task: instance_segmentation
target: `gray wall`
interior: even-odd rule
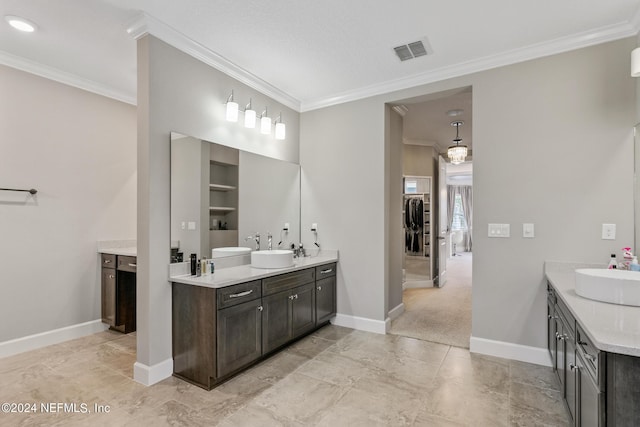
[[[100,285],[97,240],[128,240],[136,238],[136,118],[135,107],[11,68],[0,65],[0,188],[37,188],[36,197],[27,197],[26,193],[0,192],[0,264],[2,273],[0,307],[0,342],[100,319]]]
[[[220,144],[297,163],[298,159],[299,114],[152,36],[145,36],[138,40],[138,280],[137,357],[138,363],[149,367],[171,360],[171,288],[167,279],[167,266],[169,262],[170,160],[170,132],[174,131]],[[261,135],[257,129],[245,129],[241,123],[227,123],[224,117],[225,101],[233,88],[235,100],[242,104],[251,97],[256,108],[267,105],[271,113],[282,111],[287,128],[287,140],[277,141],[271,136]]]
[[[325,236],[325,246],[340,248],[340,271],[338,295],[338,312],[373,319],[382,319],[386,316],[383,283],[385,276],[385,227],[395,226],[382,218],[392,200],[383,198],[385,165],[384,103],[466,86],[473,85],[474,188],[473,336],[536,347],[545,347],[543,262],[547,259],[571,261],[600,262],[633,240],[633,165],[631,129],[635,121],[635,82],[629,75],[629,54],[635,45],[635,37],[600,45],[305,113],[301,117],[300,157],[303,174],[302,200],[302,224],[318,220]],[[508,239],[489,239],[485,231],[489,222],[511,223],[513,236]],[[603,222],[617,223],[617,241],[600,240]],[[536,229],[536,239],[522,239],[520,230],[523,222],[534,222]]]

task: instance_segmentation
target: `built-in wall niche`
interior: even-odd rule
[[[267,249],[267,234],[272,233],[273,248],[284,248],[300,241],[300,169],[299,165],[173,132],[171,136],[171,240],[187,258],[192,253],[209,258],[213,248],[231,246],[247,246],[255,250],[255,240],[245,238],[258,232],[261,236],[261,249]],[[289,232],[283,232],[285,222],[289,224]]]

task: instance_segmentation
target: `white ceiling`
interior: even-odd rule
[[[0,0],[1,13],[23,16],[39,24],[39,31],[32,34],[17,33],[2,21],[0,28],[0,63],[26,70],[130,102],[135,102],[136,57],[135,40],[125,32],[142,11],[171,29],[227,60],[274,88],[300,111],[458,75],[637,34],[640,21],[638,13],[640,0],[457,0],[326,0],[322,1],[278,0]],[[434,54],[400,63],[391,48],[425,37],[429,40]]]

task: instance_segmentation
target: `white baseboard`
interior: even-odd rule
[[[354,316],[346,315],[337,313],[332,323],[336,325],[364,331],[382,334],[385,334],[387,330],[386,321],[376,320]]]
[[[491,340],[472,336],[470,339],[470,351],[476,353],[531,363],[539,365],[551,367],[551,359],[547,349],[543,348],[534,347],[505,342]]]
[[[404,291],[406,289],[421,288],[427,288],[434,287],[434,285],[433,280],[413,280],[409,281],[405,281],[402,286]]]
[[[95,320],[87,322],[27,336],[7,341],[0,343],[0,358],[9,356],[55,344],[74,339],[83,337],[88,335],[106,330],[109,327],[100,320]]]
[[[137,382],[146,386],[150,386],[172,376],[173,372],[173,359],[169,358],[164,361],[154,365],[150,366],[137,362],[134,365],[134,380]]]
[[[404,303],[401,303],[389,311],[388,316],[388,318],[392,321],[399,317],[400,315],[404,313],[405,309]]]

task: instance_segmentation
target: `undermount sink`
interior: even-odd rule
[[[595,300],[622,305],[640,306],[640,272],[624,270],[610,269],[576,269],[575,274],[576,284],[575,289],[577,294],[583,297]]]
[[[267,269],[274,268],[284,268],[294,266],[293,257],[293,251],[289,250],[263,250],[261,251],[255,251],[251,253],[251,266],[255,268],[263,268]]]
[[[244,255],[249,255],[251,252],[251,248],[245,247],[221,247],[217,248],[212,248],[212,258],[220,258],[233,256]]]

